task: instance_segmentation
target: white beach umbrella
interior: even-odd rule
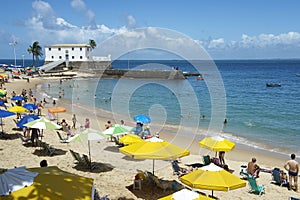
[[[103,134],[99,131],[92,129],[87,129],[83,131],[70,138],[68,141],[71,142],[83,142],[87,141],[88,143],[89,158],[91,162],[90,140],[99,140],[106,139],[107,137],[107,136]]]
[[[152,138],[145,139],[145,141],[154,142],[161,142],[165,141],[161,139],[156,137],[150,137]]]
[[[29,186],[33,184],[34,178],[39,174],[36,172],[31,172],[26,170],[25,167],[25,166],[16,168],[8,169],[4,169],[0,170],[0,196],[8,195],[12,192],[23,188],[27,186]]]
[[[34,128],[46,130],[56,130],[61,128],[63,127],[45,118],[41,118],[36,120],[35,120],[25,124],[23,125],[30,128]]]

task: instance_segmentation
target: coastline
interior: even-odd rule
[[[163,192],[159,191],[160,195],[143,187],[142,191],[128,189],[132,184],[137,169],[150,171],[152,167],[152,160],[132,160],[119,153],[114,143],[107,141],[92,142],[91,145],[92,160],[101,165],[101,170],[93,172],[86,171],[74,167],[73,159],[68,150],[73,149],[81,153],[87,153],[87,147],[85,143],[74,143],[64,144],[60,143],[54,131],[47,131],[43,140],[66,153],[52,157],[40,155],[37,156],[35,147],[24,147],[18,139],[10,140],[1,140],[3,150],[0,151],[0,155],[3,159],[1,168],[9,168],[16,166],[37,167],[41,159],[47,159],[50,166],[55,165],[66,171],[88,177],[94,178],[95,187],[102,196],[109,195],[109,199],[156,199],[161,196]],[[226,153],[225,159],[230,168],[234,170],[235,175],[239,175],[240,166],[247,163],[252,157],[256,157],[258,163],[262,168],[271,169],[275,167],[283,168],[283,165],[290,155],[282,156],[267,150],[259,151],[253,148],[237,144],[233,151]],[[261,173],[261,177],[258,180],[259,185],[263,184],[266,185],[266,194],[260,196],[248,193],[248,186],[243,188],[227,192],[214,191],[215,196],[221,199],[286,199],[290,196],[300,197],[299,193],[289,191],[285,188],[270,184],[271,176],[269,173]],[[96,109],[83,105],[70,102],[61,99],[56,105],[66,107],[68,112],[59,114],[59,120],[64,118],[71,124],[72,114],[75,112],[79,123],[77,127],[84,123],[85,117],[89,117],[91,121],[91,127],[100,130],[104,130],[105,121],[113,119],[113,113],[100,109]],[[192,141],[188,138],[172,134],[172,127],[162,129],[159,136],[164,139],[180,146],[189,147],[192,155],[181,158],[182,163],[188,164],[198,162],[202,162],[202,156],[207,154],[214,155],[211,151],[200,148],[197,141]],[[7,88],[9,93],[13,90],[19,91],[23,88],[37,88],[37,92],[43,92],[38,90],[37,85],[52,79],[37,78],[26,85],[24,80],[18,80],[7,84]],[[177,180],[176,176],[172,175],[172,169],[171,164],[167,161],[156,161],[155,172],[156,175],[166,180]],[[7,125],[3,128],[14,135],[15,131],[9,131],[9,126],[14,127],[12,120],[4,119]],[[47,118],[47,108],[52,106],[51,102],[42,110],[42,114]],[[134,125],[133,119],[132,122],[126,120],[126,125]],[[200,190],[207,194],[211,194],[210,190]],[[151,129],[161,129],[151,124]]]
[[[189,144],[193,143],[193,147],[186,146],[181,144],[177,141],[177,145],[181,146],[185,148],[189,148],[194,154],[198,154],[204,152],[205,154],[212,153],[205,150],[199,146],[198,142],[207,135],[207,129],[203,128],[198,128],[198,134],[193,134],[189,128],[184,130],[189,133],[182,135],[172,133],[177,132],[178,127],[173,125],[164,124],[163,130],[161,126],[156,124],[151,124],[152,133],[160,132],[161,137],[169,141],[174,141],[176,144],[176,140],[181,140],[177,137],[186,139],[185,144]],[[243,161],[246,154],[253,153],[253,156],[259,158],[263,158],[266,156],[278,161],[276,163],[277,167],[281,168],[285,162],[285,160],[289,159],[290,154],[281,152],[273,151],[273,149],[263,148],[262,146],[258,146],[252,142],[252,145],[243,144],[235,140],[236,146],[234,150],[226,155],[229,159],[239,161]],[[76,102],[74,105],[71,101],[64,99],[59,100],[61,105],[73,110],[73,113],[80,112],[84,109],[84,110],[88,110],[93,113],[92,118],[92,122],[93,128],[104,131],[104,125],[107,120],[111,120],[115,123],[120,123],[120,119],[126,118],[120,114],[113,113],[110,111],[102,109],[103,108],[93,107]],[[93,78],[95,77],[90,77],[85,73],[79,73],[77,78]],[[134,127],[135,125],[134,120],[125,122],[130,126]],[[40,88],[37,92],[41,95],[48,93]],[[59,77],[53,77],[46,80],[55,81],[59,80]],[[226,139],[228,136],[230,140],[231,133],[224,132]],[[272,169],[272,162],[265,163]],[[198,144],[194,144],[193,138],[195,138]],[[85,120],[83,117],[80,121],[83,123]],[[251,159],[249,156],[249,160]]]

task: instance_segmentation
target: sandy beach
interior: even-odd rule
[[[107,140],[91,141],[91,153],[92,161],[98,163],[98,168],[92,171],[77,167],[68,149],[72,149],[81,154],[88,154],[88,150],[87,143],[82,142],[66,143],[61,143],[55,131],[44,131],[44,136],[42,139],[60,151],[57,155],[49,156],[40,153],[36,147],[24,146],[16,134],[23,132],[15,130],[16,126],[13,120],[15,116],[3,119],[4,123],[4,131],[10,135],[9,139],[0,139],[1,146],[0,151],[1,160],[0,165],[1,168],[12,168],[16,166],[39,167],[40,160],[47,159],[49,166],[58,166],[60,169],[94,179],[95,188],[101,196],[107,195],[111,199],[158,199],[174,192],[170,189],[165,192],[158,188],[142,185],[142,190],[133,190],[132,186],[137,170],[148,171],[152,171],[152,160],[133,160],[120,153],[115,143]],[[257,163],[261,168],[268,169],[272,169],[275,167],[282,169],[285,162],[289,159],[289,155],[278,155],[267,151],[241,146],[238,143],[233,151],[226,153],[225,158],[229,168],[234,170],[233,174],[239,176],[240,166],[248,163],[252,157],[257,157]],[[261,196],[249,193],[249,186],[227,192],[219,191],[214,191],[214,195],[220,199],[287,199],[291,196],[300,198],[300,194],[293,191],[289,191],[286,187],[281,187],[272,183],[272,177],[270,173],[262,172],[257,180],[258,184],[265,186],[265,193]],[[75,133],[80,131],[80,126],[83,125],[86,118],[91,119],[91,128],[102,131],[107,120],[112,120],[114,124],[120,121],[113,121],[111,113],[98,109],[91,108],[81,105],[58,100],[56,105],[67,108],[67,112],[63,113],[59,113],[59,119],[65,119],[70,124],[72,124],[72,115],[75,113],[78,121],[76,130],[72,129]],[[182,147],[187,148],[191,151],[191,155],[180,159],[183,164],[189,164],[202,162],[202,156],[208,154],[213,156],[214,152],[200,148],[198,142],[178,135],[172,135],[170,128],[164,128],[160,133],[160,138]],[[19,95],[22,89],[35,89],[38,84],[50,80],[50,78],[35,77],[30,79],[29,83],[22,79],[16,80],[10,80],[5,86],[8,92],[8,97],[11,97],[11,92],[14,91]],[[155,161],[155,175],[166,180],[175,180],[180,182],[177,176],[173,174],[171,163],[168,161]],[[42,115],[48,119],[47,112],[48,108],[53,106],[50,101],[42,110]],[[199,190],[208,195],[212,193],[208,190]],[[129,126],[134,126],[134,121],[125,123]],[[10,98],[8,105],[10,105]]]

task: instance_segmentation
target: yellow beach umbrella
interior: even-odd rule
[[[188,200],[212,200],[214,199],[203,195],[201,195],[193,191],[187,189],[183,189],[181,190],[176,192],[172,194],[162,198],[157,199],[160,200],[183,200],[181,199]]]
[[[199,142],[200,146],[214,151],[216,152],[225,151],[223,152],[228,152],[232,150],[234,148],[235,144],[232,142],[219,136],[211,136],[213,137],[209,137],[205,138]]]
[[[246,182],[242,180],[238,177],[228,172],[222,168],[215,165],[215,164],[212,163],[208,165],[200,168],[195,171],[192,172],[185,175],[180,178],[181,182],[191,187],[192,188],[210,190],[224,191],[227,191],[236,189],[241,188],[246,186]]]
[[[161,142],[151,142],[143,141],[145,142],[140,142],[120,148],[119,149],[120,152],[134,159],[153,159],[153,175],[154,173],[154,160],[168,160],[175,159],[186,156],[190,154],[190,151],[165,141]]]
[[[7,110],[11,112],[18,113],[22,113],[27,112],[29,111],[25,108],[21,106],[12,106],[14,107],[9,107]]]
[[[29,199],[33,200],[38,199],[48,200],[57,199],[77,199],[88,200],[92,199],[93,189],[93,179],[73,174],[62,170],[55,166],[49,167],[30,168],[26,170],[39,173],[34,179],[33,184],[22,189],[15,191],[6,196],[2,199]]]
[[[133,143],[142,142],[145,141],[140,137],[134,134],[128,134],[124,136],[122,136],[119,140],[120,142],[126,145],[135,144]]]

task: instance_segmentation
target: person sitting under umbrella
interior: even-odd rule
[[[61,126],[62,126],[62,130],[65,131],[67,130],[65,129],[70,129],[70,124],[69,126],[65,119],[62,119]]]

